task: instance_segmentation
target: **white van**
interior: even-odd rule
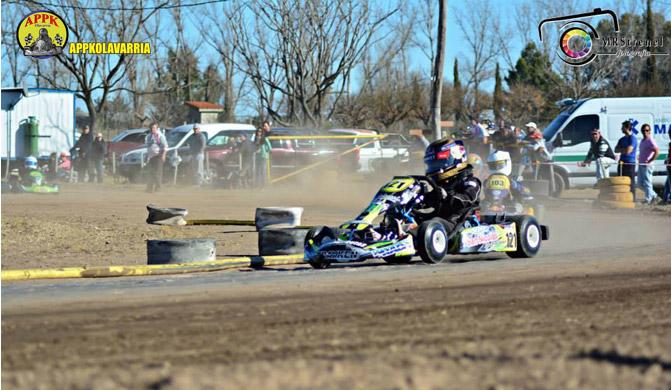
[[[583,186],[592,186],[596,180],[594,162],[588,167],[579,167],[577,163],[584,160],[590,148],[591,129],[597,128],[601,130],[602,135],[614,150],[618,140],[622,137],[621,126],[623,121],[632,121],[633,131],[639,140],[643,138],[639,128],[646,123],[651,126],[653,139],[660,149],[660,153],[654,164],[653,184],[662,186],[667,175],[663,161],[667,156],[669,140],[669,132],[671,132],[671,97],[628,97],[626,98],[595,98],[575,100],[566,99],[561,101],[562,111],[543,131],[543,136],[556,164],[556,177],[560,176],[563,182],[564,188]],[[611,176],[616,173],[617,166],[613,165],[610,169]]]
[[[175,159],[179,153],[181,158],[187,157],[186,148],[190,138],[193,134],[193,128],[194,124],[186,124],[177,127],[166,133],[166,139],[168,143],[168,160]],[[143,146],[142,147],[129,151],[122,156],[119,166],[119,171],[122,176],[128,177],[131,181],[135,181],[139,176],[146,159],[147,148]],[[208,124],[199,124],[201,132],[205,134],[207,140],[209,135],[213,136],[221,131],[245,130],[253,132],[257,129],[252,125],[248,124],[228,123],[210,123]]]

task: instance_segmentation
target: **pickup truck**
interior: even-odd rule
[[[322,144],[311,139],[287,139],[275,140],[271,139],[271,175],[280,175],[318,161],[322,158],[334,155],[335,151],[321,146]],[[208,143],[207,152],[211,169],[214,167],[220,177],[227,176],[230,171],[240,168],[240,158],[237,152],[237,139],[240,134],[230,131],[222,131],[214,136]],[[274,128],[267,136],[294,136],[315,135],[315,131],[287,128]],[[249,139],[253,140],[253,132],[245,133]]]
[[[344,168],[353,170],[358,173],[369,174],[378,173],[386,171],[397,174],[410,162],[410,155],[407,143],[401,142],[402,136],[397,134],[393,135],[389,135],[390,140],[369,138],[360,138],[339,140],[335,140],[335,144],[340,146],[340,150],[352,147],[357,147],[357,150],[349,154],[343,156],[340,161]],[[379,135],[379,131],[373,130],[347,129],[331,129],[328,134],[335,135]]]

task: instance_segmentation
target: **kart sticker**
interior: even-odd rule
[[[411,238],[407,238],[392,245],[376,249],[371,251],[372,256],[376,258],[382,258],[394,255],[398,253],[404,252],[405,253],[414,254],[414,246]]]
[[[515,224],[499,224],[495,225],[483,225],[465,229],[461,232],[460,237],[459,253],[480,253],[496,251],[513,251],[517,249],[516,241]]]

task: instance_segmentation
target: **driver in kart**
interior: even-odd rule
[[[512,171],[512,162],[509,152],[495,150],[488,156],[487,163],[490,175],[485,182],[485,200],[489,201],[488,197],[495,195],[503,195],[504,200],[510,200],[514,202],[522,203],[533,198],[529,189],[519,182],[511,177]]]
[[[434,180],[438,187],[425,195],[431,204],[440,204],[436,208],[437,215],[446,221],[445,227],[449,235],[453,232],[459,222],[470,209],[478,207],[481,188],[481,181],[473,174],[473,166],[467,163],[467,154],[463,142],[459,140],[441,139],[430,144],[425,151],[424,161],[426,165],[426,175]]]

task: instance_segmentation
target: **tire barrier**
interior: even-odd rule
[[[216,243],[215,239],[206,238],[202,239],[183,239],[161,240],[147,240],[147,264],[151,265],[156,264],[178,264],[199,262],[216,260]]]
[[[283,229],[264,229],[258,231],[258,248],[260,256],[285,255],[303,254],[305,237],[309,229],[299,228],[285,228]]]
[[[634,209],[635,205],[633,195],[630,188],[631,182],[631,178],[624,176],[616,176],[608,178],[602,179],[598,181],[596,186],[599,190],[598,198],[594,203],[595,207],[622,209]]]
[[[146,222],[149,224],[183,226],[187,224],[185,217],[188,213],[187,209],[179,208],[161,208],[152,204],[146,206],[149,214]]]
[[[602,188],[616,186],[631,186],[631,179],[627,176],[615,176],[608,178],[602,179],[597,182],[597,187],[601,189]]]
[[[290,228],[300,225],[303,208],[301,207],[265,207],[261,208],[256,208],[255,221],[256,229],[260,231],[267,228]]]
[[[1,270],[1,281],[11,281],[45,279],[84,278],[92,278],[134,276],[169,275],[202,272],[208,272],[248,267],[254,267],[304,264],[303,254],[286,256],[256,256],[231,258],[205,262],[178,264],[123,266],[95,267],[77,267],[46,269]]]

